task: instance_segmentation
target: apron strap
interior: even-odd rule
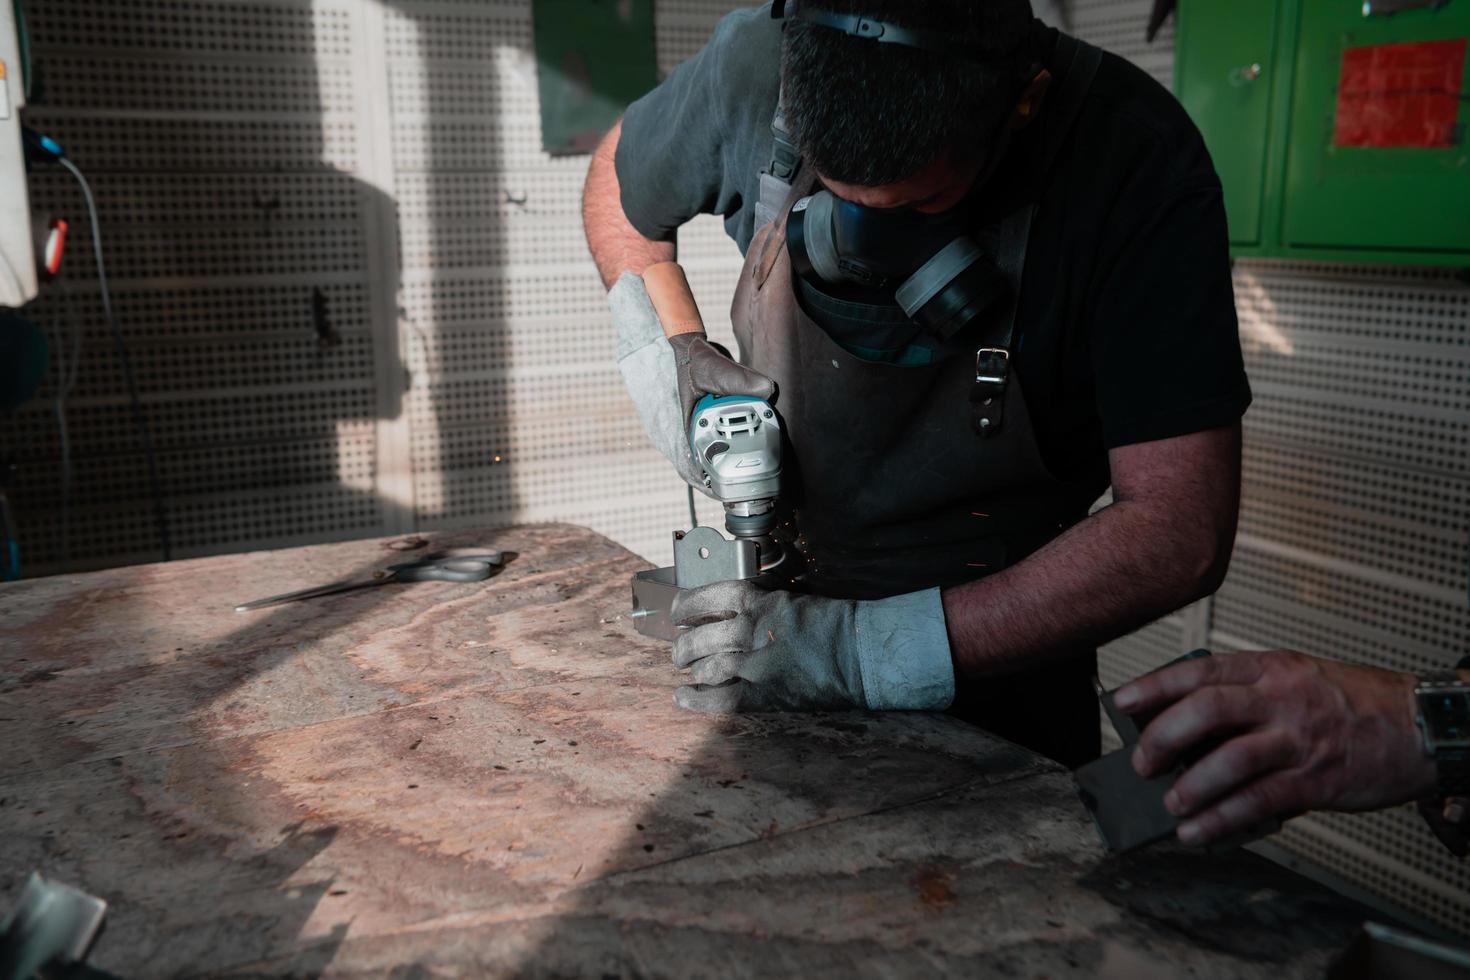
[[[1010,368],[1009,362],[1029,240],[1029,232],[1037,208],[1033,202],[995,225],[983,245],[989,246],[997,265],[1015,285],[1008,300],[1000,336],[988,346],[977,349],[975,381],[970,394],[972,425],[978,436],[989,438],[1003,427]],[[1042,116],[1043,127],[1040,159],[1036,168],[1038,192],[1051,172],[1065,140],[1075,125],[1102,59],[1102,49],[1059,32],[1056,47],[1056,62],[1066,64],[1054,101]]]
[[[772,149],[769,164],[759,172],[759,194],[755,209],[754,225],[757,229],[775,220],[785,200],[791,191],[801,166],[801,158],[791,137],[785,119],[784,85],[778,91],[778,101],[770,126],[772,133]]]
[[[754,268],[754,283],[757,289],[763,288],[775,264],[785,249],[787,220],[791,210],[800,199],[811,194],[815,188],[817,181],[815,173],[808,168],[802,168],[795,176],[795,183],[788,188],[784,200],[779,203],[778,208],[761,241]]]

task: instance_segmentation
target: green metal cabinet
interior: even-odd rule
[[[1180,0],[1174,90],[1202,131],[1223,183],[1233,253],[1240,256],[1269,256],[1348,261],[1470,265],[1470,58],[1463,40],[1470,36],[1470,0]]]
[[[1175,87],[1183,103],[1204,132],[1223,185],[1232,244],[1259,245],[1263,200],[1272,91],[1276,78],[1277,0],[1238,0],[1228,3],[1185,0],[1181,19],[1175,65]],[[1193,43],[1185,44],[1186,30]]]

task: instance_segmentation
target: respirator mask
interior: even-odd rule
[[[869,296],[890,299],[919,327],[945,341],[1008,297],[1011,288],[1004,274],[967,233],[969,209],[963,205],[935,215],[902,208],[873,208],[847,201],[824,189],[794,203],[787,220],[787,245],[795,273],[820,292],[855,290]]]

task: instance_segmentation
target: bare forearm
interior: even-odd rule
[[[647,239],[629,222],[622,208],[614,160],[621,129],[620,121],[612,128],[593,154],[584,188],[582,211],[586,236],[593,259],[605,286],[610,288],[624,271],[640,274],[650,265],[675,259],[675,243]]]
[[[957,675],[963,678],[1002,674],[1044,664],[1050,656],[1112,639],[1201,597],[1204,576],[1194,560],[1169,547],[1148,504],[1126,501],[1113,504],[1084,520],[1022,562],[993,576],[947,590],[942,595]]]
[[[957,676],[962,679],[1007,673],[1038,666],[1064,652],[1110,640],[1213,591],[1222,580],[1234,539],[1239,496],[1240,429],[1237,425],[1114,450],[1110,454],[1115,502],[1074,526],[1025,560],[992,576],[944,591],[943,602]]]

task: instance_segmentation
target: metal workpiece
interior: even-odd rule
[[[673,640],[677,635],[677,629],[670,616],[671,606],[681,590],[695,588],[721,581],[752,579],[761,573],[761,549],[756,541],[746,538],[727,539],[715,528],[697,527],[687,532],[674,531],[675,565],[635,573],[632,585],[633,606],[630,615],[638,632],[657,639]]]
[[[670,641],[677,637],[677,630],[671,619],[672,604],[680,591],[674,580],[674,570],[673,565],[634,573],[632,584],[632,609],[629,616],[638,632],[648,637]]]
[[[689,532],[674,532],[675,580],[680,589],[692,589],[717,582],[753,578],[760,573],[759,545],[747,538],[726,539],[716,528],[696,527]]]
[[[1113,852],[1126,852],[1169,838],[1178,827],[1179,819],[1164,806],[1164,797],[1187,765],[1182,763],[1169,772],[1147,778],[1139,775],[1132,765],[1131,757],[1143,730],[1157,713],[1142,716],[1130,715],[1120,710],[1114,702],[1115,691],[1104,692],[1096,681],[1100,703],[1123,744],[1120,748],[1077,769],[1074,774],[1079,796],[1092,816],[1102,842]],[[1211,845],[1215,851],[1225,851],[1280,829],[1280,820],[1270,819]],[[1163,666],[1210,656],[1209,650],[1196,649]]]
[[[1080,798],[1092,816],[1103,843],[1113,852],[1126,852],[1169,837],[1177,828],[1179,819],[1164,806],[1164,797],[1179,774],[1179,769],[1150,778],[1140,776],[1132,766],[1131,757],[1143,729],[1151,718],[1139,718],[1121,711],[1113,701],[1114,691],[1105,692],[1095,680],[1101,705],[1123,744],[1120,748],[1077,769],[1074,775]],[[1207,650],[1195,650],[1165,665],[1210,656]]]
[[[32,871],[20,894],[15,907],[0,925],[0,978],[29,978],[34,976],[71,975],[66,972],[85,960],[102,926],[107,908],[105,901],[71,886],[47,879]]]

